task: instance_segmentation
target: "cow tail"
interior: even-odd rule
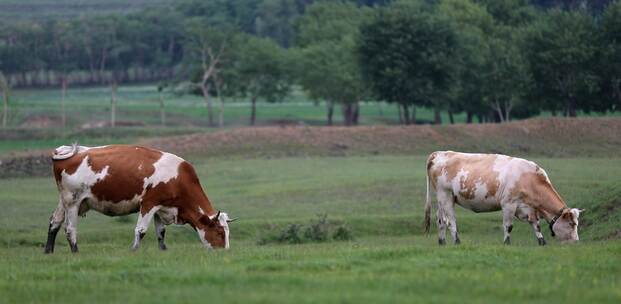
[[[426,178],[426,199],[424,211],[425,212],[424,219],[424,229],[425,233],[429,233],[431,222],[431,215],[430,215],[432,207],[432,205],[430,183],[429,173],[427,171]]]
[[[77,153],[78,149],[78,145],[79,144],[75,143],[70,146],[61,146],[55,149],[54,154],[53,152],[52,159],[55,160],[62,160],[70,158]]]

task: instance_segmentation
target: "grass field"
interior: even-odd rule
[[[618,208],[621,186],[618,175],[621,170],[621,158],[535,158],[547,171],[560,193],[571,206],[586,208],[580,233],[581,243],[563,247],[545,234],[551,245],[544,248],[538,247],[530,228],[524,223],[516,223],[511,247],[502,245],[501,214],[479,214],[458,209],[458,222],[463,245],[439,247],[435,235],[425,236],[421,230],[424,189],[424,156],[377,155],[344,157],[298,157],[267,159],[248,159],[194,158],[193,162],[215,206],[241,219],[232,225],[232,248],[227,251],[206,252],[190,227],[170,227],[167,234],[168,252],[159,252],[151,226],[139,252],[129,252],[136,217],[129,220],[106,217],[93,212],[80,219],[79,232],[80,254],[70,254],[63,236],[59,234],[56,253],[51,256],[42,255],[42,246],[46,236],[47,220],[56,203],[56,188],[51,178],[0,179],[0,204],[2,208],[0,231],[0,294],[2,303],[165,302],[223,301],[228,302],[397,302],[454,303],[472,302],[541,303],[619,303],[621,299],[621,241],[610,237],[619,232],[620,214],[613,208]],[[329,219],[345,224],[353,234],[353,241],[286,245],[257,245],[262,236],[293,223],[306,223],[320,213],[327,213]]]
[[[274,124],[284,121],[314,125],[324,125],[326,121],[325,103],[313,103],[300,89],[296,89],[282,103],[270,103],[259,100],[257,112],[257,124]],[[43,116],[53,119],[53,123],[58,124],[60,115],[60,89],[39,89],[37,90],[17,90],[13,93],[10,120],[11,126],[36,126],[38,116]],[[118,121],[137,122],[152,126],[160,124],[158,94],[155,85],[120,86],[118,93]],[[105,121],[109,119],[110,101],[110,89],[106,87],[96,87],[92,88],[70,88],[67,94],[66,107],[69,127],[73,128],[92,121]],[[207,110],[202,97],[189,95],[181,96],[164,94],[168,126],[207,126]],[[398,124],[397,108],[393,105],[373,103],[361,103],[361,124]],[[227,98],[225,102],[224,118],[226,126],[249,125],[250,105],[249,100]],[[421,107],[417,112],[417,118],[421,121],[430,121],[434,118],[432,111]],[[341,123],[340,108],[336,107],[334,117],[335,124]],[[465,122],[465,114],[455,115],[456,122]],[[218,108],[217,100],[213,99],[216,112]],[[448,121],[448,114],[444,113],[443,120]]]
[[[0,19],[4,21],[38,20],[56,18],[75,18],[80,16],[89,15],[135,12],[148,7],[155,7],[167,5],[174,1],[166,0],[99,0],[95,1],[91,0],[0,0]]]

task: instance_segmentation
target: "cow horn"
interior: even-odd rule
[[[220,215],[221,211],[218,211],[217,215],[214,217],[214,220],[219,220]]]
[[[232,218],[234,219],[229,219],[228,218],[227,223],[235,222],[234,221],[238,220],[238,218]]]

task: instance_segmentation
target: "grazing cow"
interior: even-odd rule
[[[579,213],[584,210],[568,207],[553,187],[545,171],[533,162],[524,159],[495,154],[474,154],[445,151],[431,153],[427,161],[427,194],[425,208],[425,231],[429,232],[431,204],[430,182],[436,193],[438,206],[439,244],[444,245],[447,225],[455,243],[459,244],[454,207],[455,203],[476,213],[503,210],[504,244],[510,244],[513,216],[529,222],[533,228],[539,244],[546,245],[539,224],[540,216],[548,221],[552,234],[562,241],[574,242],[579,239],[577,230]]]
[[[229,248],[229,219],[226,213],[215,210],[201,187],[199,180],[192,166],[180,157],[172,154],[138,146],[116,145],[97,147],[87,147],[74,145],[58,147],[53,154],[53,172],[60,195],[59,204],[51,216],[45,253],[53,253],[56,235],[62,224],[66,221],[66,233],[72,252],[77,252],[77,218],[92,209],[109,216],[118,216],[139,212],[132,249],[137,250],[151,220],[153,218],[160,249],[164,250],[165,225],[174,224],[190,224],[197,232],[203,244],[208,248]]]

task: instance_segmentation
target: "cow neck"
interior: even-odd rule
[[[540,205],[539,210],[545,216],[546,221],[551,222],[557,219],[562,214],[563,210],[568,208],[560,196],[554,188],[550,186],[551,191],[547,191],[548,195],[543,198],[544,203]]]
[[[210,217],[210,218],[216,215],[218,213],[217,212],[213,207],[210,201],[206,195],[203,195],[203,199],[200,199],[198,203],[200,207],[206,215]]]

